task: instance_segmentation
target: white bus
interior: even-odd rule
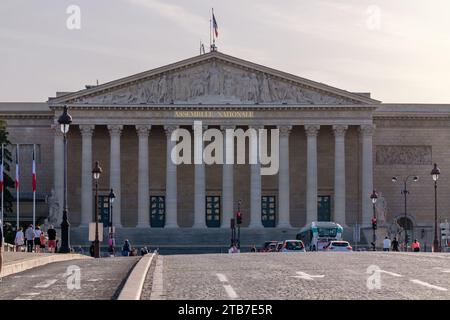
[[[323,250],[326,245],[331,241],[336,240],[342,240],[343,229],[341,225],[333,222],[312,222],[301,229],[296,238],[304,243],[305,247],[310,251],[319,251]]]

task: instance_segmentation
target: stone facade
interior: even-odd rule
[[[391,183],[392,176],[419,175],[420,181],[409,184],[408,218],[414,223],[415,233],[429,240],[433,223],[434,196],[430,175],[432,163],[437,162],[442,172],[439,182],[439,210],[441,219],[449,218],[450,202],[443,196],[450,192],[450,147],[450,105],[383,104],[367,95],[348,92],[215,52],[206,54],[133,76],[49,99],[47,103],[26,104],[0,103],[0,118],[6,120],[12,144],[39,144],[40,156],[38,164],[38,189],[44,200],[54,187],[58,200],[62,199],[62,139],[55,124],[63,105],[68,105],[73,121],[68,137],[68,177],[70,221],[73,227],[83,226],[93,219],[93,183],[90,176],[93,162],[98,160],[104,170],[99,182],[99,193],[106,196],[112,186],[118,196],[114,210],[114,225],[126,228],[150,228],[150,196],[166,196],[166,227],[205,228],[201,199],[205,196],[220,196],[221,227],[228,228],[230,213],[222,210],[237,210],[237,201],[242,200],[243,227],[261,228],[259,196],[272,196],[276,198],[275,228],[299,228],[318,218],[317,197],[330,197],[329,217],[348,228],[358,223],[368,227],[373,211],[369,196],[373,188],[381,192],[386,208],[386,226],[404,214],[401,185]],[[185,164],[168,168],[167,154],[168,142],[167,134],[175,125],[192,131],[193,120],[202,120],[204,126],[221,130],[227,127],[246,128],[251,127],[280,128],[280,171],[278,175],[254,176],[251,165],[211,165],[199,166]],[[22,162],[23,192],[31,192],[31,174],[26,169],[28,159]],[[43,202],[38,205],[38,217],[47,217],[48,206]],[[25,201],[22,211],[23,217],[30,216],[30,203]]]

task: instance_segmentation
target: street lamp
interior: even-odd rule
[[[370,196],[372,202],[373,208],[372,228],[373,230],[373,240],[372,244],[373,248],[373,251],[376,251],[376,230],[377,226],[376,211],[375,205],[378,199],[378,195],[376,192],[376,190],[373,190],[373,192]]]
[[[116,197],[114,193],[112,187],[108,196],[109,200],[109,224],[110,228],[109,237],[110,237],[109,242],[110,247],[109,250],[111,254],[114,254],[114,244],[113,225],[112,226],[113,218],[113,203]]]
[[[63,144],[64,148],[63,153],[64,171],[63,178],[64,176],[63,207],[63,217],[61,225],[61,246],[59,252],[62,253],[70,253],[71,250],[70,245],[70,225],[68,217],[67,198],[67,134],[69,131],[70,125],[72,122],[72,118],[68,111],[68,107],[64,106],[63,112],[58,119],[61,131],[63,135]]]
[[[407,194],[409,194],[409,190],[407,190],[407,183],[410,177],[411,178],[413,182],[417,182],[420,178],[418,176],[414,176],[408,175],[403,181],[404,184],[403,189],[400,193],[404,195],[404,227],[405,237],[404,241],[405,251],[407,251],[408,245],[408,241],[407,228],[406,230],[407,224]],[[392,182],[396,183],[398,180],[396,176],[392,177]]]
[[[92,171],[93,177],[95,181],[95,231],[94,252],[94,257],[96,258],[100,258],[100,245],[99,241],[98,218],[98,181],[102,172],[102,170],[100,166],[98,161],[96,161],[94,167]]]
[[[431,174],[432,178],[434,182],[435,203],[435,226],[434,235],[433,248],[433,252],[438,252],[440,251],[438,237],[437,216],[437,181],[439,177],[440,173],[440,169],[438,168],[436,163],[434,163],[434,166],[430,174]]]

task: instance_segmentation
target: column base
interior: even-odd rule
[[[284,228],[287,229],[292,228],[291,224],[289,223],[278,223],[280,224],[276,225],[276,228],[280,229]]]
[[[138,223],[136,226],[136,228],[143,229],[149,228],[148,229],[151,227],[150,224],[144,223]]]
[[[247,227],[250,229],[264,229],[264,225],[263,227],[262,223],[260,224],[251,224]]]
[[[114,224],[112,225],[116,228],[123,228],[122,224]]]
[[[197,229],[205,229],[208,227],[204,224],[195,224],[190,228]]]
[[[176,223],[169,223],[171,224],[166,224],[164,227],[164,228],[169,229],[174,229],[179,228],[178,224]]]

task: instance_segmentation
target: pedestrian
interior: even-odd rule
[[[56,230],[55,230],[53,225],[50,225],[50,227],[47,231],[48,237],[48,248],[49,252],[54,253],[56,252],[56,246],[57,248],[56,239],[57,235]]]
[[[413,253],[414,252],[419,252],[420,250],[420,244],[416,238],[412,244]]]
[[[254,244],[251,249],[251,252],[257,252],[256,246]]]
[[[96,243],[92,242],[90,247],[89,250],[91,257],[95,257],[95,244]]]
[[[79,251],[79,254],[84,255],[84,251],[82,247],[81,246],[80,244],[78,251]]]
[[[383,251],[388,251],[386,252],[390,251],[391,245],[391,241],[388,237],[387,235],[383,241]]]
[[[21,251],[22,247],[24,244],[24,237],[23,228],[21,227],[19,227],[16,233],[15,239],[16,251]]]
[[[31,253],[32,251],[33,253],[33,249],[35,234],[35,232],[32,224],[31,223],[25,232],[25,236],[27,248],[27,252]]]
[[[46,237],[45,232],[42,231],[41,233],[40,240],[40,248],[41,252],[45,252],[46,244],[47,241]]]
[[[130,253],[129,256],[138,256],[138,252],[136,248],[132,248]]]
[[[122,256],[129,256],[131,251],[131,246],[129,240],[125,240],[124,244],[122,248]]]
[[[398,252],[399,250],[399,243],[396,237],[394,237],[392,243],[392,249],[393,251]]]
[[[36,226],[34,232],[34,241],[35,251],[36,253],[40,253],[40,248],[41,244],[40,240],[41,240],[40,238],[42,231],[41,231],[39,226]]]
[[[141,255],[143,256],[149,253],[149,252],[146,246],[142,248],[141,248],[140,252],[141,250]]]

